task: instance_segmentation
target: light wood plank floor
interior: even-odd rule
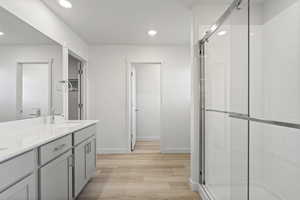
[[[138,142],[136,151],[130,154],[114,155],[99,155],[97,162],[97,176],[91,180],[78,199],[81,200],[199,200],[199,195],[191,191],[188,182],[190,167],[190,154],[159,154],[159,146],[157,143],[145,142]]]
[[[160,153],[160,141],[158,140],[154,141],[137,141],[134,152],[132,153],[154,153],[152,154]]]

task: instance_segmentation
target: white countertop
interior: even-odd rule
[[[24,120],[4,123],[0,123],[0,163],[18,155],[36,148],[59,138],[67,135],[97,123],[99,122],[95,120],[72,121],[58,120],[53,124],[44,124],[41,119],[32,119],[30,120]]]

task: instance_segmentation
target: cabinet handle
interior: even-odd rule
[[[86,143],[85,150],[86,154],[92,153],[91,152],[91,142],[87,144]]]
[[[70,155],[68,158],[68,166],[70,167],[74,167],[74,155]]]
[[[96,146],[96,139],[94,139],[94,144],[93,142],[94,147],[95,159],[95,171],[97,167],[97,155],[96,151],[97,153]]]
[[[84,149],[85,153],[84,154],[84,169],[85,179],[87,179],[87,149],[88,145],[86,144],[85,143]]]
[[[84,146],[85,150],[85,154],[88,154],[88,144],[87,144]]]
[[[67,144],[62,144],[54,148],[53,152],[59,151],[63,149],[66,145]]]

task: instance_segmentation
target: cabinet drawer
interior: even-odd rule
[[[33,173],[36,160],[36,154],[32,151],[29,152],[12,159],[0,164],[0,192],[7,188],[9,186],[15,183],[31,173]]]
[[[60,155],[65,152],[71,148],[72,148],[72,137],[73,136],[69,135],[57,140],[56,140],[41,147],[40,147],[39,151],[40,165],[44,165],[44,164]]]
[[[76,145],[95,135],[96,133],[96,125],[92,125],[92,126],[86,128],[74,133],[74,145]]]

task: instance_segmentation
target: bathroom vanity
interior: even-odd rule
[[[54,124],[44,124],[38,122],[39,118],[30,120],[24,120],[17,122],[11,122],[0,124],[0,196],[0,200],[33,200],[37,199],[44,200],[68,200],[76,198],[80,193],[96,171],[96,125],[97,121],[61,121]]]

